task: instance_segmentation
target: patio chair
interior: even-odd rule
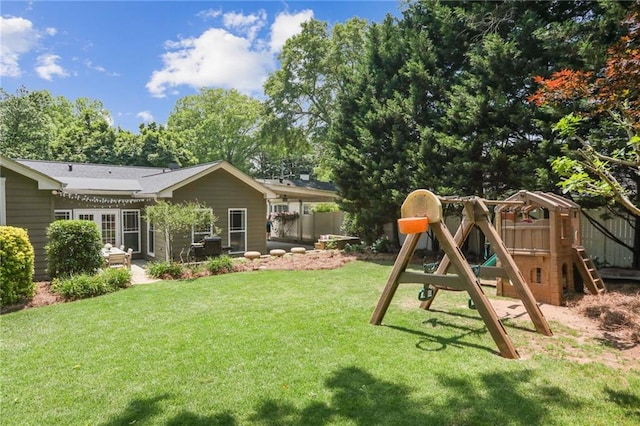
[[[127,269],[131,269],[132,259],[133,248],[129,248],[125,254],[125,266]]]
[[[106,259],[107,260],[107,264],[109,268],[115,268],[126,267],[126,253],[122,252],[123,253],[109,253]]]

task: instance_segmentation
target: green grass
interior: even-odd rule
[[[571,337],[546,337],[536,334],[532,324],[507,322],[506,328],[517,348],[527,355],[520,360],[502,359],[477,312],[466,308],[467,300],[464,293],[441,292],[432,311],[417,310],[419,285],[401,286],[385,318],[385,326],[370,326],[369,319],[390,271],[390,265],[356,262],[331,271],[261,271],[221,275],[196,280],[142,285],[97,298],[12,313],[1,317],[1,425],[325,425],[329,424],[350,425],[637,425],[640,421],[640,371],[614,368],[597,361],[598,353],[615,351],[595,342],[577,345]],[[566,355],[564,346],[578,346],[597,360],[590,363],[579,363]],[[550,348],[549,352],[535,352],[529,344],[533,341]]]

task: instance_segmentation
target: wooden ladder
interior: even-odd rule
[[[584,247],[582,246],[573,246],[573,254],[574,262],[577,267],[584,282],[591,294],[596,295],[603,294],[606,290],[604,283],[594,264],[593,260],[589,258]]]

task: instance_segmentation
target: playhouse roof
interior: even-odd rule
[[[524,206],[538,207],[542,207],[552,211],[562,211],[580,209],[579,205],[571,201],[556,194],[538,191],[533,192],[522,190],[504,200],[506,201],[522,201]],[[498,211],[506,209],[513,206],[507,205],[498,205],[496,209]]]

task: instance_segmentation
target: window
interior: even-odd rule
[[[281,213],[282,212],[287,212],[289,211],[289,207],[288,204],[276,204],[272,206],[272,211],[275,212]]]
[[[229,233],[228,240],[231,248],[229,253],[241,253],[246,251],[246,243],[247,209],[229,209],[228,214],[228,225]]]
[[[209,223],[199,227],[192,227],[192,242],[197,242],[202,241],[205,237],[209,236],[213,236],[214,231],[213,230],[213,224],[212,220],[209,220]],[[213,209],[203,209],[202,211],[209,212],[211,219],[213,216]]]
[[[57,220],[71,220],[72,218],[72,210],[55,210],[54,213],[54,221]]]
[[[125,247],[127,249],[131,248],[136,253],[140,252],[140,210],[122,210],[122,240]]]
[[[104,243],[109,243],[116,246],[117,240],[117,215],[114,213],[105,213],[100,214],[100,226]]]
[[[307,215],[311,214],[311,205],[309,204],[303,204],[303,215]]]
[[[5,186],[6,178],[0,178],[0,225],[6,225],[6,193]]]
[[[155,232],[153,227],[153,223],[148,222],[147,225],[147,254],[151,256],[155,257]]]

